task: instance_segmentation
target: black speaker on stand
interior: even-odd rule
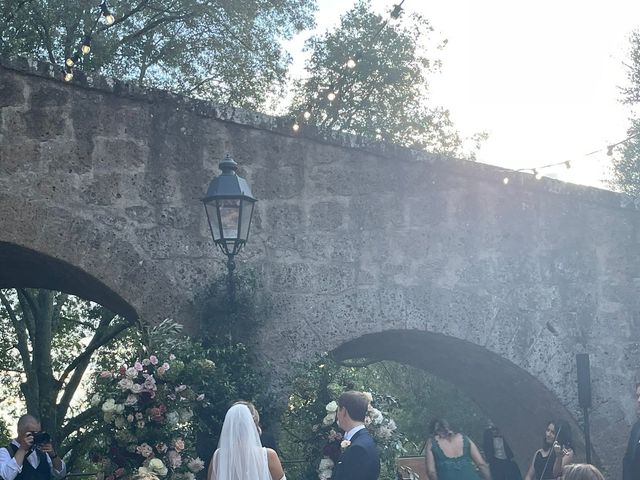
[[[586,456],[586,462],[591,464],[591,449],[589,423],[589,409],[592,403],[591,396],[590,362],[589,358],[589,354],[586,353],[576,354],[578,393],[578,399],[580,407],[583,409],[584,423],[584,432]]]

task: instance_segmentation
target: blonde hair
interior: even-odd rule
[[[588,464],[573,464],[565,467],[563,479],[566,480],[604,480],[604,476],[602,474],[597,468],[592,465]]]

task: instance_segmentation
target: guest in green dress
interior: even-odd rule
[[[430,425],[430,431],[431,437],[426,444],[426,455],[427,473],[430,480],[491,480],[490,470],[476,445],[466,436],[452,431],[447,421],[443,419],[434,419]]]

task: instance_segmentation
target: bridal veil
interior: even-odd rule
[[[225,417],[217,450],[213,459],[214,464],[213,468],[215,480],[271,480],[268,464],[266,449],[262,447],[258,431],[249,409],[246,405],[236,404],[229,409]]]

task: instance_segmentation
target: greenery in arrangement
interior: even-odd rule
[[[330,408],[342,391],[352,389],[370,392],[377,412],[369,417],[378,421],[370,427],[381,448],[382,469],[380,479],[396,479],[395,465],[398,455],[422,455],[424,444],[427,438],[427,424],[430,419],[436,417],[446,417],[456,429],[464,432],[476,441],[481,441],[483,431],[487,424],[487,419],[473,402],[451,385],[415,368],[388,362],[381,362],[362,367],[350,367],[338,365],[326,355],[309,365],[301,365],[291,381],[292,388],[287,408],[282,418],[282,428],[280,446],[287,470],[293,478],[314,479],[327,474],[331,467],[324,457],[334,461],[339,453],[338,449],[341,439],[340,431],[333,423],[334,413]]]

